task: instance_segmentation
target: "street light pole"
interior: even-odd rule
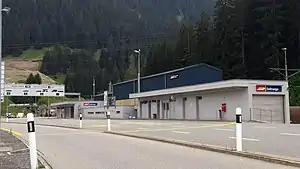
[[[2,0],[0,0],[0,10],[1,8],[0,17],[0,64],[2,68],[2,10],[3,12],[2,5]],[[0,105],[0,118],[2,115],[1,102]],[[2,97],[1,85],[1,81],[0,84],[0,97]],[[1,67],[0,71],[0,75],[1,77],[2,72]],[[1,118],[0,121],[1,123]]]
[[[92,100],[95,100],[95,77],[93,75],[93,95]]]
[[[140,58],[140,49],[133,51],[138,54],[138,76],[137,74],[138,78],[137,76],[138,80],[138,93],[140,93],[140,86],[141,88],[140,83],[140,68],[141,64],[140,61],[141,63]]]
[[[0,0],[0,10],[1,8],[0,17],[0,62],[1,68],[2,66],[2,12],[10,13],[8,12],[10,12],[10,8],[8,7],[2,8],[2,0]],[[1,85],[1,81],[0,84],[0,97],[2,97]],[[1,106],[1,102],[0,104],[0,119],[1,117],[2,113],[1,109],[2,111]],[[2,73],[2,68],[0,70],[0,76]],[[4,97],[4,92],[3,95]],[[1,118],[0,120],[1,122]]]
[[[287,60],[287,48],[282,48],[282,49],[284,52],[285,66],[285,79],[288,84],[288,73]]]
[[[289,107],[289,80],[288,80],[289,78],[288,73],[287,58],[287,48],[282,48],[283,52],[284,50],[285,66],[285,75],[286,87],[286,91],[285,106],[285,114],[286,120],[285,118],[285,123],[290,124],[290,120]]]

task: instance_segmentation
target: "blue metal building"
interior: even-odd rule
[[[184,86],[200,84],[219,81],[223,81],[223,74],[222,70],[212,66],[202,63],[200,64],[194,65],[187,67],[182,68],[161,73],[148,76],[144,77],[141,77],[141,92],[144,92],[156,90],[165,89]],[[117,100],[128,99],[130,93],[137,93],[137,79],[133,79],[128,81],[117,83],[113,85],[113,93]]]

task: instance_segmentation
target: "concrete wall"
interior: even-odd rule
[[[226,103],[227,107],[227,111],[223,115],[222,120],[231,121],[235,121],[235,110],[237,106],[241,107],[243,111],[243,120],[250,120],[250,109],[248,103],[248,92],[247,88],[235,88],[237,89],[224,90],[204,92],[196,92],[178,95],[174,95],[175,100],[172,102],[169,101],[170,96],[161,96],[141,99],[142,102],[153,100],[160,100],[161,113],[160,114],[160,119],[163,119],[164,115],[163,116],[162,102],[166,102],[170,103],[169,117],[164,119],[188,119],[197,120],[195,119],[204,120],[220,120],[219,118],[218,111],[221,107],[222,103]],[[142,104],[142,118],[148,118],[147,114],[149,110],[148,104]],[[151,114],[156,111],[151,112]]]
[[[83,118],[93,119],[97,119],[97,118],[101,119],[102,118],[106,118],[106,112],[109,111],[110,111],[111,118],[121,119],[126,118],[124,119],[128,119],[130,115],[135,115],[135,111],[133,107],[134,106],[118,106],[115,108],[116,107],[112,107],[108,109],[104,109],[103,107],[99,108],[86,108],[82,109]]]

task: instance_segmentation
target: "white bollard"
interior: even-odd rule
[[[37,161],[37,156],[36,141],[35,130],[34,119],[34,115],[32,113],[28,113],[27,116],[27,125],[29,141],[30,156],[31,168],[32,169],[36,169],[38,164]]]
[[[107,124],[108,128],[109,133],[111,131],[111,127],[110,116],[110,111],[107,111],[107,118],[108,122],[107,120],[108,124],[108,126]]]
[[[236,150],[240,152],[241,150],[242,152],[242,111],[240,107],[237,107],[236,110]]]
[[[7,113],[6,118],[6,122],[9,122],[9,115]]]
[[[82,128],[82,114],[80,112],[80,119],[79,117],[80,123],[80,128]]]

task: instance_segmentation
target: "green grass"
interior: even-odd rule
[[[57,82],[59,84],[64,84],[65,79],[66,75],[64,74],[58,74],[60,75],[48,76]]]
[[[13,115],[17,115],[17,113],[22,113],[27,114],[30,110],[27,109],[23,107],[10,107],[8,110],[8,112],[12,114]],[[2,116],[5,116],[6,112],[6,108],[9,104],[13,104],[13,103],[10,99],[4,98],[6,99],[4,103],[1,103],[1,112]]]
[[[45,52],[51,48],[43,48],[41,49],[28,49],[22,52],[22,54],[18,57],[13,57],[10,55],[6,56],[5,59],[8,60],[21,59],[26,60],[37,61],[41,61],[43,58]]]

